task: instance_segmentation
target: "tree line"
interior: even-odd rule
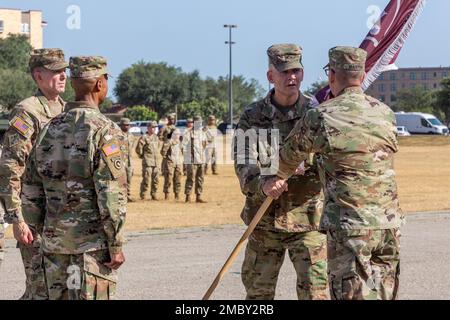
[[[198,70],[190,72],[184,72],[181,68],[169,65],[164,62],[155,63],[139,61],[123,71],[118,77],[115,87],[113,91],[119,104],[128,107],[127,116],[134,120],[156,120],[170,113],[177,112],[178,118],[187,118],[199,115],[205,118],[212,113],[220,120],[228,120],[229,116],[228,103],[228,78],[222,76],[215,79],[211,77],[202,78]],[[28,67],[29,53],[32,49],[25,35],[12,35],[7,38],[0,40],[0,106],[9,109],[23,99],[34,94],[36,87],[29,74]],[[432,113],[445,122],[450,124],[450,78],[442,80],[440,90],[434,91],[421,88],[408,89],[399,92],[397,96],[397,103],[391,107],[396,111]],[[233,76],[233,95],[234,113],[237,118],[246,106],[254,101],[263,97],[265,91],[256,79],[246,79],[243,75]],[[74,92],[68,81],[62,98],[67,101],[74,100]],[[327,84],[324,80],[310,85],[306,92],[312,94]],[[115,103],[108,98],[100,108],[106,109]]]

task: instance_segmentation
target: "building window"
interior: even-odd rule
[[[378,87],[378,91],[380,92],[384,92],[385,90],[384,84],[379,84]]]
[[[381,75],[380,73],[379,80],[384,80],[384,74],[382,73]]]
[[[411,72],[410,75],[410,80],[416,80],[416,73],[415,72]]]
[[[391,73],[390,76],[390,80],[391,80],[395,81],[396,79],[396,74],[395,73]]]
[[[427,80],[427,73],[425,72],[423,72],[421,78],[423,80]]]
[[[437,84],[435,83],[434,82],[433,88],[437,89],[435,88],[437,88]]]
[[[386,100],[386,99],[385,95],[381,95],[380,97],[380,101],[383,102],[387,101]]]
[[[396,95],[391,95],[391,102],[396,102],[397,100],[397,99]]]
[[[437,76],[437,72],[434,72],[434,78],[438,77]]]
[[[405,78],[405,73],[402,73],[402,78]]]
[[[448,77],[448,72],[442,72],[442,78],[444,78]]]
[[[0,33],[3,33],[4,29],[4,21],[0,20]]]
[[[396,92],[397,90],[397,84],[396,83],[392,83],[391,86],[391,90],[392,92]]]
[[[30,32],[30,27],[28,23],[22,23],[21,26],[21,33],[24,33],[29,34]]]

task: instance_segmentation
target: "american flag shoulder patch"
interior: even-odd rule
[[[110,157],[116,155],[120,153],[120,147],[118,143],[113,141],[107,144],[102,147],[102,150],[106,157]]]
[[[18,131],[18,132],[24,136],[27,136],[32,126],[29,124],[19,116],[18,116],[14,118],[11,123],[11,127],[12,127]]]

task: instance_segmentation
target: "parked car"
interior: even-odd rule
[[[187,128],[187,120],[185,119],[181,119],[176,121],[176,128],[179,130],[181,135],[183,135]]]
[[[434,115],[422,113],[417,113],[415,112],[411,113],[399,112],[394,114],[395,115],[398,126],[402,126],[406,127],[408,131],[412,134],[431,134],[448,135],[449,129],[440,122]]]
[[[402,126],[398,126],[397,128],[398,136],[411,136],[411,135],[408,131],[406,127]]]
[[[137,135],[142,135],[147,133],[147,128],[149,123],[151,123],[151,121],[132,121],[131,124],[130,132]],[[158,126],[155,131],[156,135],[159,131],[159,126]]]

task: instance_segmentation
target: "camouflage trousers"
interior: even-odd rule
[[[173,183],[173,190],[174,194],[179,194],[181,190],[181,185],[182,167],[178,165],[173,165],[175,164],[170,161],[166,161],[166,165],[164,173],[164,184],[163,191],[165,194],[170,193],[170,189]]]
[[[109,250],[99,250],[76,255],[71,255],[44,253],[44,262],[49,295],[49,300],[109,300],[114,298],[116,290],[117,276],[117,272],[108,268],[103,264],[110,261]]]
[[[145,166],[143,163],[142,170],[142,180],[140,188],[140,198],[144,198],[149,189],[150,185],[150,181],[151,183],[151,195],[156,195],[158,187],[159,181],[159,170],[157,166]]]
[[[131,185],[133,174],[133,168],[129,166],[128,166],[126,170],[127,178],[127,194],[129,198],[131,195]]]
[[[203,165],[204,164],[189,164],[187,165],[186,166],[187,174],[187,178],[185,184],[185,193],[186,195],[190,195],[193,187],[194,187],[194,179],[195,181],[195,194],[197,195],[201,195],[203,191],[204,176]]]
[[[395,300],[397,296],[399,284],[400,266],[400,233],[399,229],[389,229],[385,230],[352,230],[332,231],[328,233],[328,254],[329,276],[331,298],[335,300]]]
[[[204,167],[204,173],[207,174],[208,172],[208,164],[211,163],[211,168],[213,173],[217,173],[216,148],[206,148],[205,152],[206,158],[205,156],[206,159]]]
[[[270,231],[256,229],[251,235],[248,242],[242,267],[242,281],[246,289],[247,294],[246,300],[274,300],[275,293],[279,272],[284,261],[286,250],[288,251],[290,259],[294,266],[297,276],[297,295],[299,300],[329,300],[329,291],[327,277],[327,259],[326,236],[316,231],[301,233],[293,233]]]
[[[41,246],[41,237],[33,230],[32,230],[35,240],[31,246],[27,246],[23,244],[19,243],[17,245],[20,250],[21,255],[26,277],[25,292],[19,300],[48,300],[48,295],[43,262],[43,254]]]

